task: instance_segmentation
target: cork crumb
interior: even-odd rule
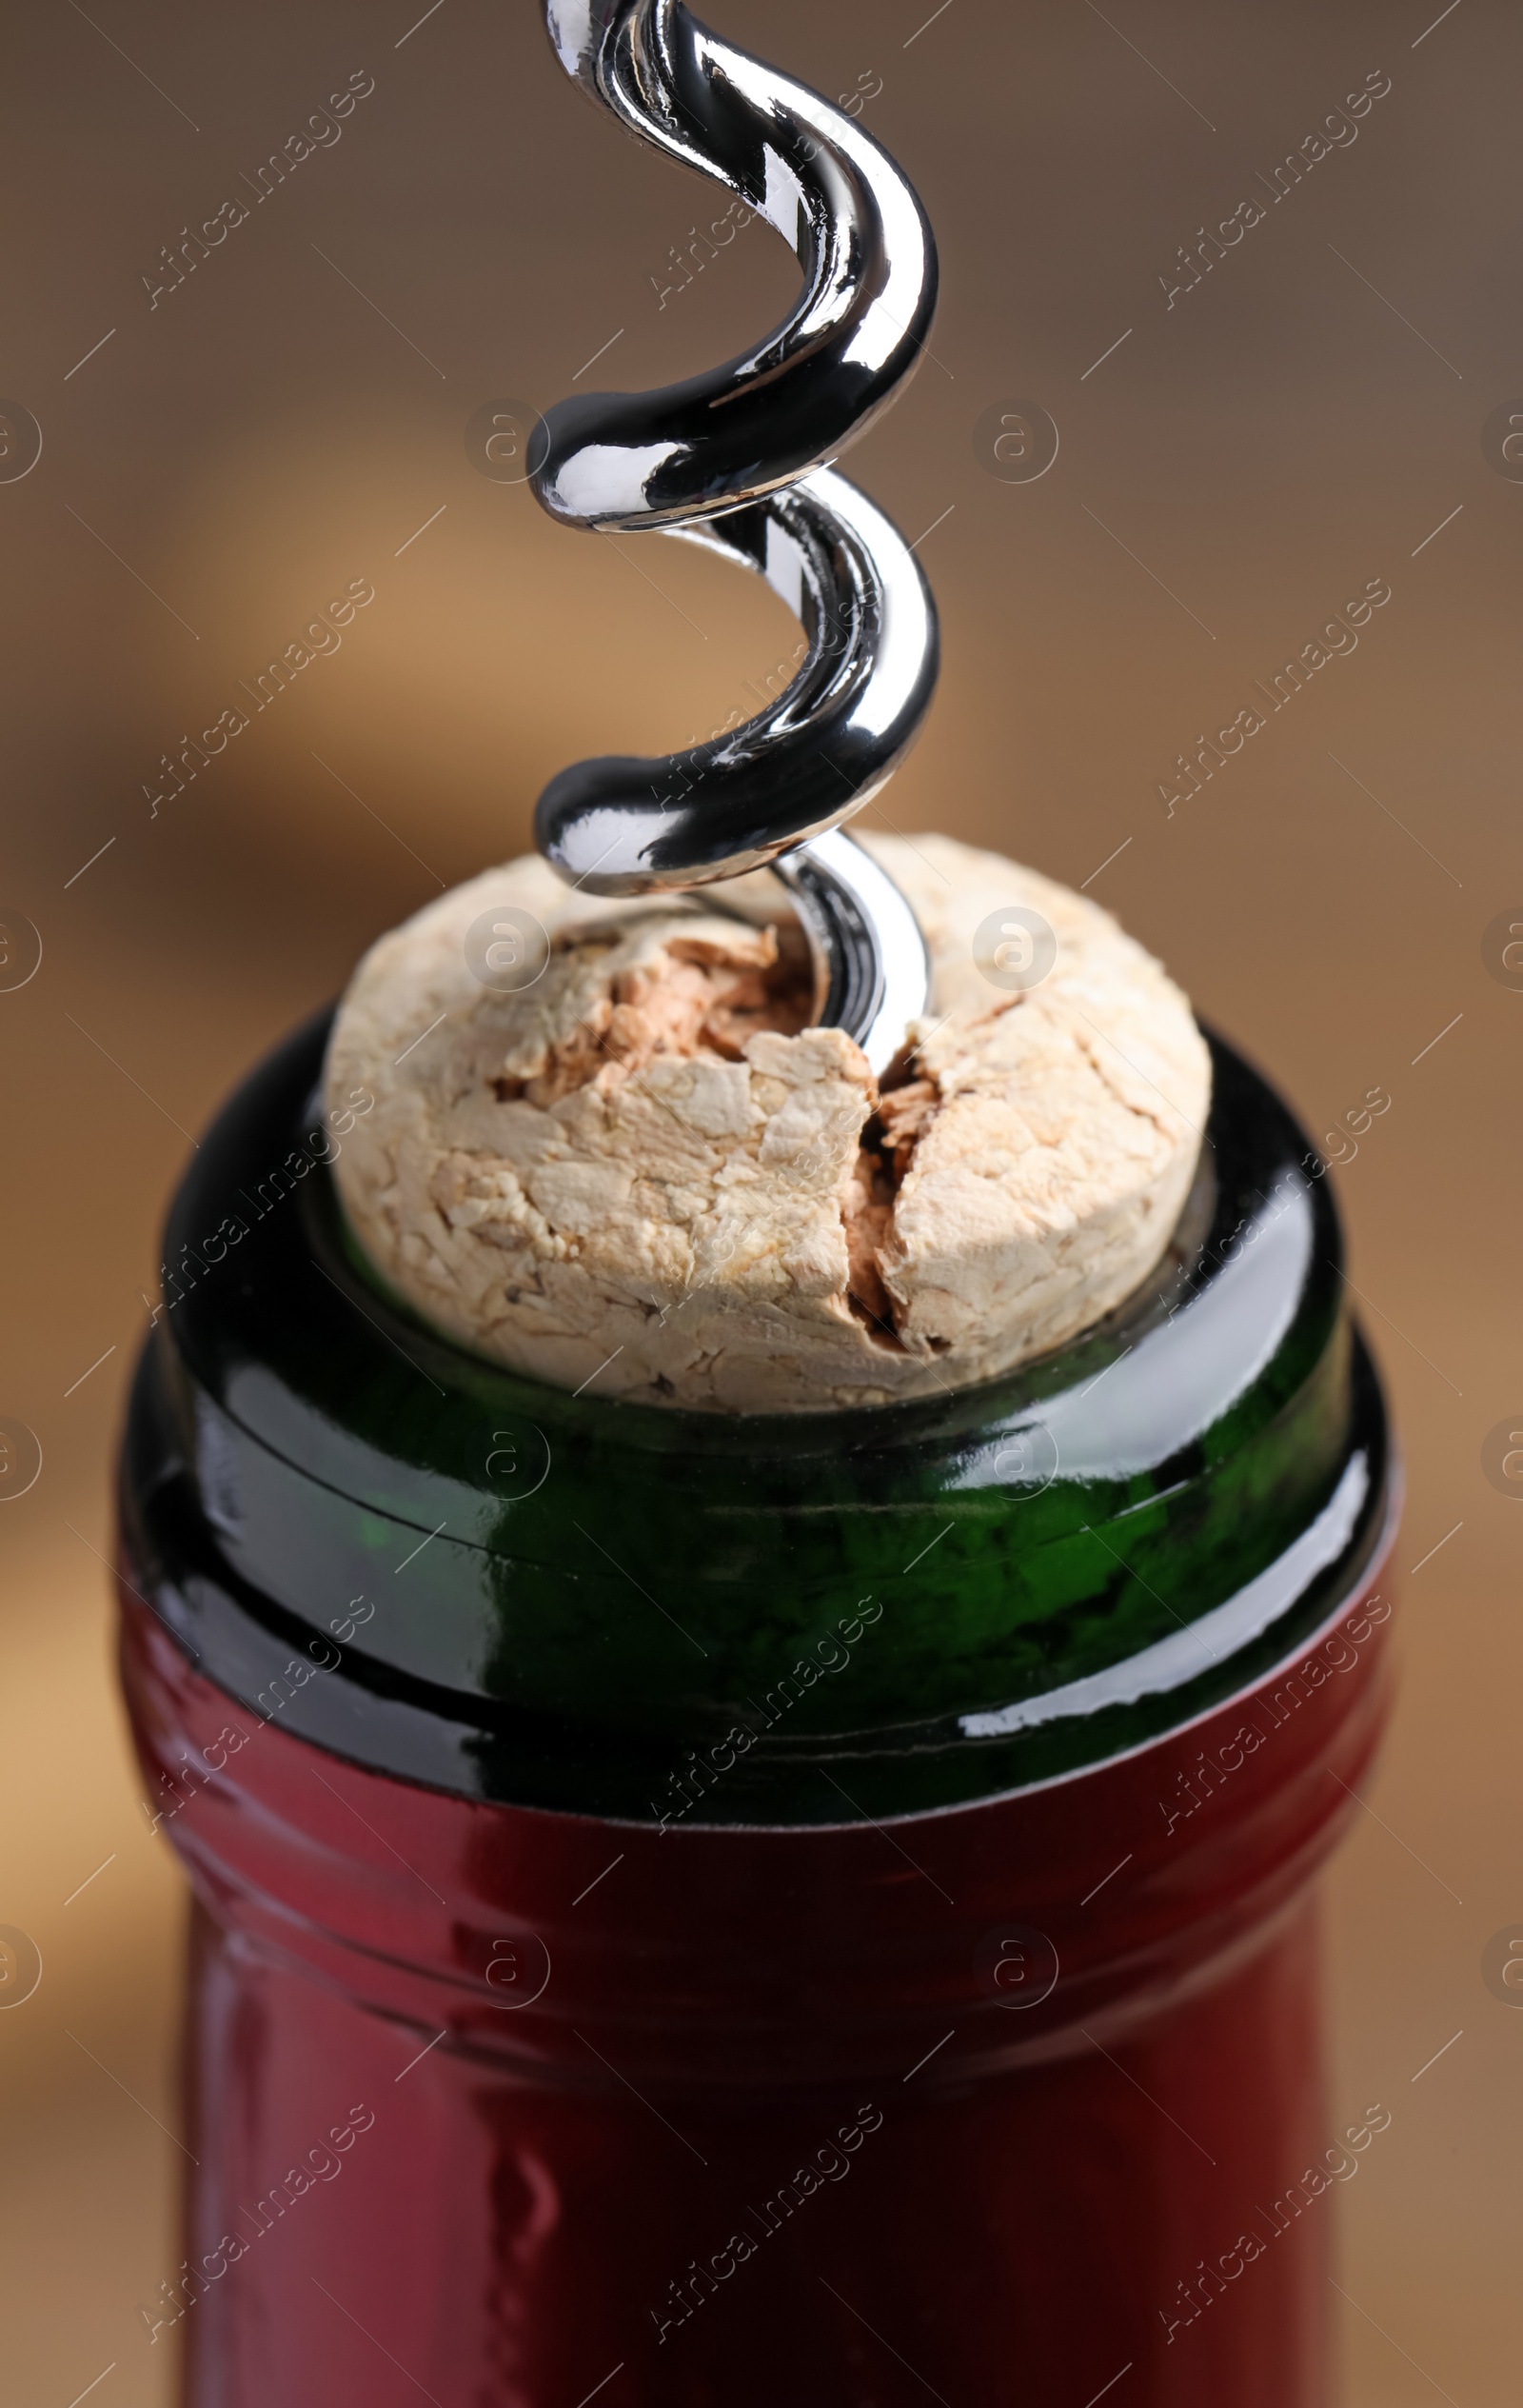
[[[544,1110],[612,1070],[626,1078],[659,1056],[740,1062],[747,1039],[761,1030],[794,1037],[812,1018],[813,972],[806,941],[798,926],[749,928],[738,923],[734,940],[703,934],[669,936],[650,957],[614,972],[606,993],[594,1002],[573,1036],[551,1046],[544,1068],[530,1076],[497,1075],[489,1083],[500,1103],[524,1099]],[[592,960],[615,945],[567,935],[555,947]]]
[[[811,1024],[814,1006],[814,969],[806,937],[795,922],[752,928],[738,922],[734,935],[667,935],[649,957],[616,969],[571,1036],[550,1046],[543,1067],[528,1075],[496,1074],[487,1083],[499,1103],[524,1100],[544,1110],[588,1085],[624,1081],[656,1059],[743,1061],[746,1042],[761,1031],[792,1038]],[[850,1310],[875,1343],[901,1352],[894,1303],[881,1274],[882,1252],[891,1239],[895,1202],[921,1136],[940,1103],[940,1089],[906,1052],[885,1074],[877,1107],[865,1123],[841,1215],[848,1251]],[[616,948],[608,939],[567,931],[554,949],[577,954],[589,968]]]
[[[850,1308],[876,1342],[901,1350],[895,1304],[880,1274],[883,1251],[892,1237],[895,1204],[920,1141],[942,1101],[937,1082],[921,1073],[912,1049],[900,1057],[883,1077],[878,1106],[864,1124],[851,1187],[842,1213],[848,1254]]]

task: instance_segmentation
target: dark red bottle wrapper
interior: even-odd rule
[[[875,1823],[855,1815],[845,1757],[840,1826],[670,1828],[492,1804],[380,1776],[293,1736],[206,1682],[131,1588],[123,1589],[123,1678],[155,1806],[195,1885],[187,2259],[145,2314],[153,2347],[186,2347],[188,2408],[905,2408],[1014,2399],[1034,2408],[1323,2408],[1334,2192],[1382,2126],[1379,2101],[1334,2126],[1320,2088],[1312,1879],[1347,1821],[1384,1719],[1386,1603],[1376,1566],[1318,1636],[1276,1673],[1189,1726],[1096,1768],[981,1803]]]

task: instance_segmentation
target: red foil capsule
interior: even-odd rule
[[[1378,2101],[1352,2139],[1333,2129],[1319,2079],[1315,1905],[1308,1887],[1352,1811],[1384,1716],[1384,1601],[1362,1594],[1292,1663],[1206,1718],[1105,1766],[1000,1800],[876,1827],[665,1831],[469,1801],[391,1781],[318,1751],[230,1704],[130,1593],[124,1596],[123,1672],[143,1759],[196,1891],[188,2087],[193,2174],[180,2312],[192,2408],[473,2401],[485,2408],[575,2408],[601,2387],[628,2408],[725,2400],[903,2403],[1019,2397],[1048,2408],[1117,2392],[1141,2408],[1318,2408],[1326,2398],[1332,2197],[1380,2125]]]

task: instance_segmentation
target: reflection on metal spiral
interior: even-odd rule
[[[566,880],[597,894],[685,890],[770,866],[788,887],[816,956],[819,1019],[848,1029],[881,1072],[927,1003],[928,965],[920,927],[900,890],[841,827],[891,776],[916,735],[935,685],[940,652],[934,603],[909,546],[869,499],[827,464],[888,405],[918,362],[935,306],[935,246],[918,198],[893,163],[858,125],[818,95],[707,32],[677,0],[546,0],[549,30],[562,63],[592,97],[673,159],[726,186],[786,238],[805,272],[802,294],[788,317],[751,351],[695,378],[643,395],[588,394],[554,406],[537,428],[529,479],[543,507],[574,528],[660,531],[701,544],[761,573],[801,620],[809,649],[797,676],[772,706],[731,734],[660,760],[607,756],[565,769],[543,792],[535,817],[538,846]]]

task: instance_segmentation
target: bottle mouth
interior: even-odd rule
[[[339,1754],[461,1794],[638,1821],[659,1820],[668,1777],[685,1761],[733,1752],[684,1821],[778,1825],[840,1821],[842,1792],[876,1820],[954,1806],[1078,1773],[1191,1721],[1279,1662],[1337,1611],[1378,1550],[1391,1496],[1383,1411],[1373,1370],[1343,1308],[1334,1210],[1294,1123],[1252,1070],[1217,1043],[1212,1120],[1197,1183],[1159,1270],[1102,1325],[1003,1380],[923,1402],[741,1419],[567,1395],[465,1354],[390,1298],[347,1237],[325,1161],[302,1145],[327,1020],[291,1039],[244,1087],[209,1133],[173,1209],[169,1261],[184,1266],[140,1374],[128,1432],[124,1508],[133,1582],[208,1678],[249,1705],[298,1659],[317,1668],[285,1708],[287,1726]]]

